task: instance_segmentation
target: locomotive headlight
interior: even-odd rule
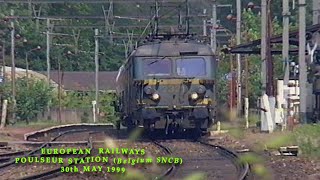
[[[155,92],[152,96],[152,99],[155,100],[159,100],[160,99],[160,95],[156,93]]]
[[[201,85],[200,85],[197,90],[197,93],[202,94],[203,94],[207,91],[206,90],[205,86]]]
[[[192,101],[193,100],[197,100],[199,96],[197,93],[192,93],[191,96]]]
[[[153,91],[152,87],[148,86],[146,86],[144,87],[144,91],[147,95],[151,95]]]

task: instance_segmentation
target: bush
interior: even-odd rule
[[[94,90],[89,92],[84,93],[70,92],[68,93],[63,95],[62,99],[62,103],[61,103],[64,108],[81,109],[87,109],[91,111],[92,109],[92,101],[95,100],[95,94]],[[117,120],[117,116],[114,111],[114,108],[110,105],[113,100],[114,100],[115,96],[106,92],[104,92],[99,94],[99,106],[100,114],[103,114],[103,116],[98,118],[100,122],[109,122],[113,123]],[[81,122],[89,121],[89,115],[90,114],[86,113],[81,117]],[[53,106],[58,107],[58,102],[56,97],[54,103],[53,101]]]
[[[88,123],[89,121],[89,113],[85,111],[81,117],[81,123]]]
[[[265,144],[267,148],[276,149],[277,149],[282,146],[285,146],[298,145],[300,153],[305,156],[312,157],[320,158],[320,138],[319,140],[320,132],[320,125],[302,125],[294,130],[293,132],[288,132],[284,133],[269,141]]]
[[[46,82],[42,80],[29,79],[23,78],[18,78],[16,81],[16,109],[13,109],[13,105],[12,90],[11,82],[7,82],[0,87],[3,99],[7,99],[9,104],[8,109],[8,117],[14,112],[16,112],[17,119],[24,120],[28,123],[30,120],[35,118],[39,113],[43,112],[52,97],[52,88],[48,86]]]
[[[307,155],[313,157],[320,157],[320,138],[319,140],[320,132],[320,125],[304,125],[298,128],[293,132],[293,136],[295,137],[295,141],[299,146],[300,149],[304,155]]]

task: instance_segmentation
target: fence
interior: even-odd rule
[[[61,111],[61,123],[70,123],[93,122],[93,116],[92,109],[64,109],[64,107]],[[50,119],[54,122],[58,122],[59,120],[59,108],[51,108],[49,114],[47,111],[43,113],[38,115],[37,120],[46,120]]]

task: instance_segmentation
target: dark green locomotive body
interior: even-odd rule
[[[124,65],[120,68],[117,80],[118,110],[121,115],[121,124],[130,128],[138,126],[148,129],[196,129],[194,128],[205,130],[214,122],[216,108],[215,95],[215,87],[216,59],[210,47],[204,44],[166,41],[166,42],[148,44],[138,47],[130,56]]]

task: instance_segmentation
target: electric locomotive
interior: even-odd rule
[[[163,35],[141,45],[133,51],[119,70],[117,78],[117,103],[115,103],[115,108],[120,114],[120,120],[117,127],[120,128],[120,123],[129,129],[140,127],[151,131],[160,129],[167,133],[174,133],[179,131],[194,130],[205,132],[214,122],[216,114],[215,89],[216,71],[217,63],[213,52],[210,46],[171,34],[172,35]]]

